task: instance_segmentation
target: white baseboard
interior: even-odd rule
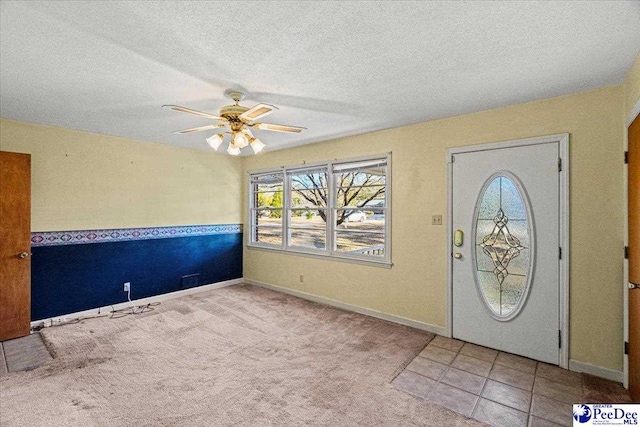
[[[239,278],[195,287],[164,294],[133,300],[130,302],[119,303],[96,308],[55,317],[36,320],[31,322],[31,327],[61,323],[80,318],[89,317],[101,314],[109,313],[114,310],[118,310],[130,307],[132,305],[139,306],[151,303],[164,301],[202,292],[243,283],[243,279]]]
[[[624,378],[623,372],[608,368],[598,366],[585,362],[574,360],[569,360],[569,368],[571,371],[580,372],[611,380],[617,382],[622,383]]]
[[[381,312],[372,309],[350,304],[304,292],[249,279],[244,279],[244,283],[253,285],[280,292],[298,297],[315,302],[332,306],[345,310],[362,314],[434,333],[440,335],[446,336],[446,328],[402,317]],[[623,379],[623,372],[575,360],[569,360],[569,370],[577,372],[581,372],[622,383]]]
[[[442,327],[390,314],[359,306],[346,303],[332,299],[315,295],[305,292],[295,290],[245,278],[244,283],[250,284],[294,296],[311,301],[331,306],[345,310],[396,323],[441,335],[446,335],[446,329]]]

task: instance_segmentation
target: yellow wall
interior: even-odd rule
[[[381,153],[392,152],[393,212],[392,236],[393,268],[387,269],[250,249],[245,250],[244,274],[246,278],[281,286],[439,326],[445,326],[446,298],[446,231],[444,226],[431,226],[429,219],[432,214],[446,214],[446,149],[451,147],[568,132],[570,136],[571,178],[571,296],[570,303],[571,359],[619,370],[622,366],[622,312],[623,180],[622,170],[623,133],[619,120],[623,113],[623,87],[619,86],[540,101],[299,147],[247,158],[245,162],[246,170]],[[305,275],[305,283],[299,283],[299,274]]]
[[[32,231],[50,231],[204,224],[242,223],[241,205],[242,183],[242,160],[202,151],[53,127],[0,119],[0,150],[32,154]]]
[[[640,53],[636,58],[636,59],[628,75],[623,84],[625,96],[625,101],[624,116],[625,122],[640,97]]]
[[[205,152],[90,133],[0,119],[0,150],[32,153],[32,230],[41,231],[244,222],[242,204],[246,197],[246,171],[281,165],[393,152],[393,269],[387,269],[257,250],[245,250],[244,274],[247,278],[294,289],[434,325],[444,326],[446,305],[446,227],[429,225],[431,214],[446,214],[446,149],[450,147],[568,132],[571,136],[571,359],[619,370],[622,366],[622,260],[620,255],[623,239],[623,178],[620,164],[624,131],[619,120],[629,112],[640,94],[640,63],[638,59],[624,85],[346,138],[240,159]],[[299,283],[299,274],[305,274],[305,283]]]

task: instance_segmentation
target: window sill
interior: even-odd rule
[[[335,261],[369,266],[389,269],[393,267],[393,263],[383,260],[379,260],[381,261],[334,255],[328,255],[298,250],[284,249],[273,247],[251,244],[247,244],[246,247],[251,250],[255,250],[280,253],[326,260],[329,261]]]

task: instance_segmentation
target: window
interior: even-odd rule
[[[252,241],[262,243],[267,245],[280,246],[283,242],[283,234],[282,230],[283,218],[283,211],[284,173],[274,173],[254,176],[251,178],[253,198],[252,207]]]
[[[310,165],[283,168],[251,174],[250,199],[250,237],[249,246],[267,248],[309,254],[390,264],[390,156],[363,159],[327,162]]]
[[[295,170],[288,172],[289,206],[287,228],[288,246],[298,248],[326,251],[327,245],[327,202],[329,190],[328,183],[328,171],[327,166],[315,169]]]
[[[475,228],[475,276],[478,290],[492,316],[498,320],[506,321],[515,317],[526,302],[531,277],[530,272],[533,259],[532,254],[532,224],[529,220],[528,207],[521,185],[515,176],[507,172],[503,172],[490,177],[483,187],[476,204],[474,230]]]

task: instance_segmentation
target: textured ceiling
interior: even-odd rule
[[[208,120],[160,108],[164,104],[175,104],[216,113],[220,107],[229,103],[222,93],[228,88],[247,91],[246,107],[262,101],[281,107],[264,121],[308,127],[302,135],[255,131],[271,150],[561,95],[621,83],[640,49],[640,2],[203,2],[1,1],[0,6],[0,113],[3,117],[180,146],[209,149],[204,139],[214,132],[175,136],[171,131],[208,124]]]

